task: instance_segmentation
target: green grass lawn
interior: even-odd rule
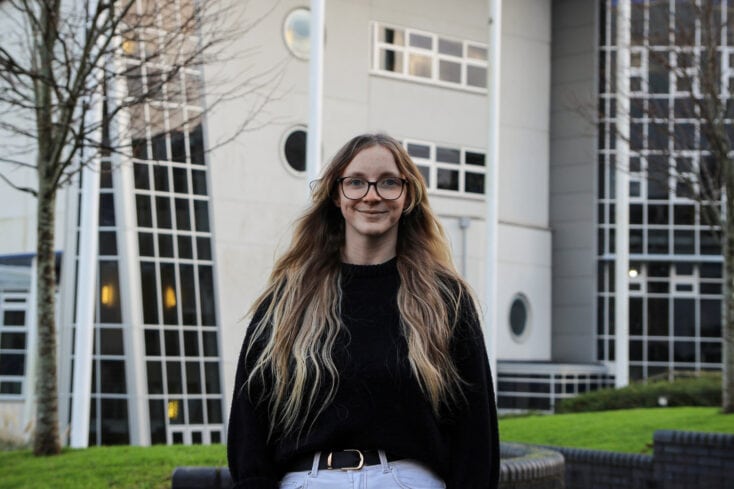
[[[0,489],[90,489],[94,488],[155,489],[170,488],[172,470],[178,466],[210,465],[221,466],[226,464],[225,449],[222,445],[204,446],[178,446],[131,447],[127,446],[95,447],[83,450],[66,449],[57,457],[35,458],[28,450],[0,451]],[[734,433],[734,415],[725,416],[718,413],[718,408],[660,408],[507,418],[500,420],[501,440],[510,441],[637,453],[645,452],[655,430],[668,429]]]
[[[721,415],[718,408],[704,407],[678,407],[676,408],[653,408],[568,414],[540,415],[500,419],[500,436],[502,441],[585,448],[633,453],[650,453],[654,430],[669,429],[688,431],[719,432],[734,433],[734,415]]]
[[[28,450],[0,452],[0,488],[5,489],[33,488],[38,489],[98,489],[103,488],[156,489],[171,488],[171,473],[176,466],[195,465],[212,465],[221,466],[227,464],[224,445],[215,445],[207,446],[197,445],[195,446],[165,446],[143,447],[118,446],[112,447],[96,447],[79,450],[65,449],[61,455],[52,457],[35,458]]]

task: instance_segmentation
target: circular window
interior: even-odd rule
[[[310,11],[306,8],[296,8],[289,13],[284,22],[283,33],[286,45],[293,55],[301,59],[308,60],[310,53]]]
[[[304,172],[306,169],[306,143],[307,135],[304,128],[297,128],[290,132],[285,139],[283,147],[284,155],[286,161],[290,168],[298,172]]]
[[[529,320],[529,309],[527,299],[522,295],[518,293],[513,300],[511,305],[509,317],[509,324],[513,337],[520,340],[526,333]]]

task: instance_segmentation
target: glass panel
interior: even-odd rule
[[[722,311],[722,304],[720,300],[704,299],[700,299],[701,334],[702,337],[721,337]]]
[[[197,331],[184,331],[184,347],[185,355],[189,357],[194,357],[199,356],[199,352],[198,335]]]
[[[666,341],[648,341],[648,361],[667,362],[669,357],[668,342]]]
[[[167,384],[168,392],[170,394],[178,394],[182,393],[181,365],[181,363],[177,361],[167,361],[166,364]]]
[[[409,42],[410,46],[416,47],[424,49],[429,49],[429,50],[433,48],[433,39],[429,36],[416,33],[411,33],[409,36]]]
[[[194,211],[196,226],[197,231],[205,232],[209,232],[210,228],[209,227],[208,202],[200,200],[194,200]]]
[[[191,228],[190,216],[189,207],[189,203],[188,199],[175,198],[176,224],[176,228],[179,230],[190,230]]]
[[[665,254],[669,253],[668,238],[668,230],[654,230],[650,229],[652,230],[648,230],[648,253],[655,254]]]
[[[647,316],[648,324],[648,330],[647,334],[651,336],[668,336],[668,298],[648,298],[648,312]]]
[[[629,297],[629,308],[628,312],[629,316],[629,335],[643,335],[643,300],[639,297]]]
[[[203,424],[203,404],[201,399],[188,399],[188,410],[189,418],[188,422],[191,424]]]
[[[104,255],[113,256],[117,254],[116,237],[116,232],[99,231],[99,254]]]
[[[674,332],[675,336],[695,336],[695,299],[674,299]]]
[[[173,167],[172,170],[173,175],[174,191],[177,193],[188,194],[188,181],[187,170],[184,168]]]
[[[173,239],[172,235],[168,234],[158,234],[158,244],[159,256],[163,257],[167,257],[171,258],[174,257],[173,243]]]
[[[487,60],[487,48],[479,46],[468,44],[467,47],[467,57],[472,59],[483,60]]]
[[[379,64],[378,69],[385,71],[400,73],[403,73],[404,57],[402,52],[401,52],[390,49],[380,49],[379,54]]]
[[[160,191],[169,191],[169,182],[168,167],[160,164],[155,164],[157,165],[153,165],[153,171],[155,186],[155,190]]]
[[[151,439],[151,444],[166,444],[165,408],[165,404],[163,400],[149,400],[150,427]]]
[[[6,326],[25,326],[25,311],[21,311],[5,310],[3,314],[3,324]]]
[[[463,57],[463,46],[461,42],[449,40],[447,39],[439,38],[438,43],[438,49],[439,53],[459,57]]]
[[[213,424],[222,422],[222,407],[220,399],[207,399],[207,406],[208,422]]]
[[[138,227],[152,227],[152,212],[150,198],[146,195],[141,195],[137,194],[136,197],[136,201],[137,221]]]
[[[442,189],[459,191],[458,179],[459,181],[459,172],[454,170],[439,169],[437,171],[437,188]]]
[[[426,186],[430,188],[431,184],[430,175],[430,170],[427,166],[417,165],[420,172],[424,180]]]
[[[201,316],[201,324],[205,326],[215,326],[216,322],[215,305],[212,270],[212,266],[198,266],[199,278],[199,285]]]
[[[104,445],[125,445],[130,443],[128,423],[128,411],[126,399],[102,399],[100,408],[101,428],[101,443]]]
[[[180,351],[179,332],[176,330],[167,330],[164,332],[165,348],[165,352],[166,356],[180,356]]]
[[[440,162],[458,164],[460,163],[460,150],[451,148],[437,147],[436,150],[436,161]]]
[[[487,84],[487,68],[468,65],[467,68],[467,84],[471,86],[482,88],[486,88]]]
[[[179,258],[192,258],[192,248],[191,237],[186,235],[180,235],[177,237],[178,243],[178,254]]]
[[[160,263],[161,283],[161,302],[163,306],[163,320],[164,324],[177,324],[178,320],[177,307],[178,297],[175,278],[175,265],[167,263]]]
[[[119,287],[118,266],[116,261],[108,261],[100,260],[99,263],[99,315],[101,323],[121,323],[121,318],[120,291]]]
[[[161,356],[160,335],[160,331],[153,329],[145,329],[145,354],[148,356]]]
[[[117,328],[99,328],[100,340],[100,350],[102,355],[124,355],[124,348],[122,330]]]
[[[21,353],[17,354],[13,353],[3,353],[0,357],[0,375],[15,376],[20,376],[24,375],[25,357],[25,353]]]
[[[429,56],[413,54],[409,54],[409,74],[414,76],[428,78],[432,78],[432,58]]]
[[[430,159],[430,146],[414,143],[407,143],[407,150],[408,154],[412,157],[427,159]]]
[[[102,393],[111,393],[120,394],[126,392],[125,362],[121,360],[100,360],[100,387]]]
[[[695,254],[695,231],[677,231],[677,229],[674,233],[674,254]]]
[[[190,361],[186,363],[186,372],[187,392],[190,394],[195,394],[202,393],[201,375],[200,374],[201,371],[199,361],[190,362]]]
[[[203,133],[201,125],[200,118],[197,117],[194,121],[189,123],[190,130],[189,134],[190,154],[192,164],[205,165],[205,160],[203,144]]]
[[[721,343],[717,342],[718,343],[701,342],[701,362],[706,363],[721,363],[722,359],[722,350]]]
[[[465,163],[469,165],[485,166],[485,154],[476,152],[466,151],[465,156]]]
[[[170,198],[166,196],[162,197],[156,197],[156,204],[157,226],[160,229],[171,229],[172,225],[171,214],[171,209]]]
[[[99,213],[99,226],[115,226],[115,212],[113,195],[105,193],[99,196],[100,200]]]
[[[171,399],[168,403],[168,416],[170,424],[182,424],[185,422],[184,407],[183,401],[180,399]],[[174,444],[176,441],[176,435],[174,432]],[[181,441],[178,443],[182,443],[182,439]],[[181,435],[180,433],[177,434]]]
[[[404,31],[401,29],[397,29],[387,27],[380,29],[379,36],[380,42],[402,46],[405,44],[404,37]]]
[[[218,356],[217,336],[215,332],[202,332],[204,356]]]
[[[158,324],[157,293],[155,264],[148,262],[141,262],[141,287],[143,306],[143,315],[144,323],[149,324]]]
[[[694,342],[682,342],[676,341],[674,344],[674,362],[688,362],[692,363],[695,362],[695,350],[696,350]]]
[[[467,172],[465,175],[465,192],[471,193],[484,194],[484,190],[485,176],[481,174]]]
[[[180,264],[179,269],[181,284],[181,295],[182,323],[185,325],[197,325],[195,286],[194,268],[192,265]],[[197,346],[196,353],[189,353],[188,346],[188,341],[185,336],[185,344],[187,344],[187,355],[198,356],[198,340],[196,343]],[[185,335],[192,334],[195,338],[196,332],[186,332]]]
[[[193,193],[196,195],[207,195],[206,175],[205,171],[197,170],[191,170],[192,178]],[[303,165],[299,165],[299,168],[293,165],[294,169],[301,169],[298,171],[305,171],[305,139],[306,135],[304,131],[299,131],[303,134],[304,140],[304,144],[303,148],[304,154],[302,157]],[[292,158],[288,158],[289,163]]]
[[[459,63],[443,60],[439,60],[439,80],[455,83],[461,83],[461,64]]]
[[[153,361],[146,362],[147,374],[148,394],[163,394],[163,381],[162,366],[161,362]]]
[[[0,334],[0,348],[8,350],[25,350],[26,337],[26,333],[13,333],[5,331]]]
[[[204,237],[196,237],[197,247],[197,254],[199,260],[212,260],[211,249],[211,239]]]
[[[219,377],[219,364],[216,362],[205,362],[204,366],[205,370],[205,380],[206,392],[209,394],[221,394],[221,387]]]

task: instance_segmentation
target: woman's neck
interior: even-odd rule
[[[368,240],[362,240],[358,243],[348,239],[341,251],[341,258],[344,263],[359,265],[373,265],[385,263],[396,256],[396,243],[384,240],[380,240],[376,242],[371,242]]]

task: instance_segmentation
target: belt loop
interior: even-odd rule
[[[312,468],[310,474],[313,478],[318,476],[319,468],[319,464],[320,460],[321,452],[316,452],[314,456],[313,461]]]
[[[383,471],[383,473],[387,473],[391,470],[390,469],[385,451],[381,449],[379,451],[378,449],[378,454]]]

